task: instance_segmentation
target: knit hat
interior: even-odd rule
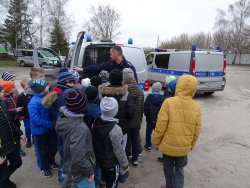
[[[81,84],[86,87],[88,87],[90,84],[90,79],[88,78],[84,78],[86,79],[82,79]]]
[[[90,86],[87,87],[84,91],[84,92],[87,96],[87,98],[90,102],[91,101],[95,100],[98,96],[98,91],[96,87],[90,85]]]
[[[87,101],[87,97],[85,93],[81,93],[80,91],[75,89],[72,89],[66,94],[65,99],[65,105],[68,110],[75,113],[80,114],[84,113]]]
[[[16,76],[8,72],[4,72],[2,75],[2,79],[5,81],[7,81],[11,80],[11,79],[16,77]]]
[[[71,70],[65,67],[63,68],[61,68],[58,73],[59,74],[63,73],[64,72],[69,72]]]
[[[118,111],[118,103],[116,99],[112,97],[104,97],[101,101],[100,106],[101,112],[103,116],[110,118],[112,118],[116,116]]]
[[[10,93],[15,87],[14,82],[12,81],[2,81],[1,83],[0,81],[0,86],[1,86],[4,93]]]
[[[159,82],[157,82],[153,84],[152,87],[152,92],[160,92],[162,89],[162,84]]]
[[[168,75],[170,76],[166,76],[165,81],[166,84],[169,84],[171,81],[176,80],[176,77],[172,75]]]
[[[132,69],[130,68],[127,68],[123,69],[123,79],[124,81],[128,81],[135,80],[134,75],[134,73]]]
[[[69,70],[69,72],[73,74],[75,77],[75,78],[77,82],[80,78],[80,76],[78,72],[73,70]]]
[[[29,83],[30,88],[36,93],[42,93],[45,89],[47,86],[47,84],[45,80],[41,80],[37,79],[38,80],[31,80]]]
[[[97,76],[93,76],[90,81],[91,85],[96,87],[97,89],[98,87],[98,86],[102,84],[102,80],[100,76],[96,75]]]
[[[111,85],[118,86],[122,86],[123,76],[122,71],[119,69],[114,69],[110,72],[110,76],[109,78]]]
[[[76,82],[76,78],[72,73],[68,72],[61,72],[61,74],[60,72],[58,76],[58,80],[57,84],[64,85],[68,82],[69,82],[71,81],[75,83]]]
[[[99,77],[100,76],[102,80],[102,84],[105,84],[109,82],[109,72],[104,70],[103,70],[99,73]]]
[[[177,79],[176,79],[172,81],[168,84],[168,87],[174,94],[176,90]]]

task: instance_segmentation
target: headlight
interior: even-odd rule
[[[55,66],[58,62],[56,61],[54,61]]]

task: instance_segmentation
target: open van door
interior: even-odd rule
[[[34,61],[34,67],[43,67],[45,72],[45,80],[53,86],[56,84],[59,70],[63,67],[64,67],[64,63],[63,62],[57,54],[52,49],[43,47],[36,47],[35,46],[33,55]],[[47,59],[42,60],[44,62],[48,62],[46,63],[40,63],[41,59],[41,57],[39,57],[39,53],[45,53],[52,57],[50,58],[42,57]]]

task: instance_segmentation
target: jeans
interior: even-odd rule
[[[132,148],[132,159],[135,161],[137,161],[139,153],[141,148],[140,137],[140,129],[138,128],[132,128],[128,129],[128,137],[127,141],[126,152],[127,156],[129,156],[131,152],[131,146]]]
[[[152,146],[151,139],[152,131],[154,130],[155,126],[155,125],[147,123],[146,128],[146,145],[147,147],[151,147]]]
[[[22,165],[22,160],[19,153],[19,148],[16,148],[15,150],[10,153],[11,154],[6,155],[7,159],[4,163],[0,165],[0,183],[8,179],[16,170],[18,168]],[[9,162],[9,166],[7,162],[7,160]]]
[[[81,181],[77,183],[77,188],[95,188],[95,184],[94,180],[92,181],[88,181],[88,180],[85,176]]]
[[[164,164],[164,172],[166,183],[166,187],[169,188],[183,188],[184,186],[184,172],[183,168],[187,165],[187,156],[179,157],[175,157],[164,155],[163,154]]]
[[[101,169],[99,165],[97,163],[95,169],[94,175],[95,173],[94,179],[96,188],[99,188],[99,185],[101,181]]]
[[[27,140],[30,140],[31,142],[31,134],[30,119],[29,118],[25,118],[23,121],[25,129],[25,133]]]

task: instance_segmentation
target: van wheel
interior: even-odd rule
[[[20,65],[21,67],[25,67],[25,63],[22,59],[22,61],[20,61]]]
[[[203,94],[207,95],[211,95],[215,92],[206,92]]]
[[[44,66],[45,65],[46,67],[47,63],[45,62],[43,62],[42,65]]]

